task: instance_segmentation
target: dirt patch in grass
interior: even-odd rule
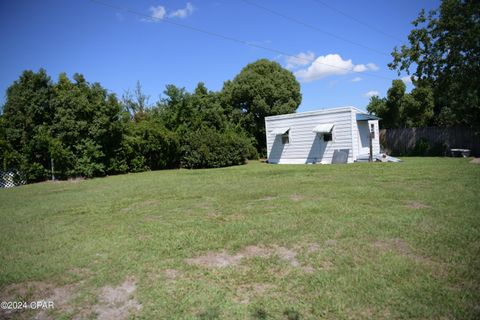
[[[126,319],[136,312],[140,311],[142,306],[137,301],[134,296],[136,289],[136,284],[134,278],[127,278],[122,284],[116,287],[107,286],[103,287],[98,298],[99,298],[99,303],[93,307],[93,310],[97,315],[99,319],[112,320],[117,320]]]
[[[280,247],[276,246],[273,248],[275,249],[274,254],[275,254],[281,259],[288,262],[294,267],[300,267],[301,265],[299,261],[298,261],[296,257],[298,253],[294,251],[284,247]]]
[[[194,258],[186,259],[186,263],[193,265],[197,265],[205,267],[225,267],[233,265],[237,265],[243,257],[238,255],[231,255],[224,251],[220,252],[209,252],[205,255]]]
[[[177,279],[180,275],[180,271],[179,271],[175,269],[166,269],[164,272],[165,278],[168,280],[173,280]]]
[[[148,222],[154,222],[162,220],[162,217],[157,215],[146,215],[145,217],[144,215],[144,220]]]
[[[297,251],[284,247],[276,245],[268,246],[256,246],[252,245],[244,248],[235,254],[232,255],[224,250],[219,252],[209,252],[204,255],[194,258],[190,258],[185,260],[188,264],[201,266],[203,267],[220,268],[239,265],[243,259],[260,258],[268,258],[274,256],[278,257],[281,260],[288,262],[292,267],[299,268],[307,272],[312,272],[313,268],[309,266],[302,266],[302,265],[297,258]]]
[[[301,195],[294,193],[296,194],[292,194],[290,197],[290,200],[295,201],[300,201],[305,199],[305,196]]]
[[[429,206],[417,201],[410,201],[404,206],[411,209],[419,209],[430,208],[430,206]]]
[[[373,246],[383,251],[391,252],[395,252],[400,254],[406,256],[411,254],[411,250],[409,245],[402,239],[398,238],[392,238],[394,239],[382,240],[378,240],[373,243]]]
[[[307,247],[307,252],[310,253],[314,253],[319,251],[320,249],[320,245],[317,243],[310,243]]]
[[[40,301],[53,302],[54,306],[54,310],[60,310],[66,312],[70,312],[73,310],[69,303],[69,302],[74,296],[75,291],[78,284],[71,284],[59,287],[58,287],[51,283],[39,281],[34,281],[10,285],[4,288],[0,293],[0,301],[24,301],[28,303],[34,301]],[[38,320],[49,319],[54,319],[48,315],[48,309],[40,309],[36,310],[24,309],[0,309],[0,319],[6,319],[13,318],[22,319],[33,318]]]
[[[235,302],[242,304],[249,304],[253,298],[257,297],[261,297],[269,292],[275,290],[276,286],[272,284],[260,283],[255,283],[251,284],[247,284],[239,286],[236,291],[235,298]]]
[[[480,158],[475,158],[471,160],[470,163],[476,164],[480,164]]]
[[[335,239],[329,239],[325,241],[325,245],[331,247],[336,246],[337,242]]]
[[[366,308],[362,308],[356,309],[348,308],[346,309],[348,316],[349,319],[391,319],[392,317],[389,309],[377,310],[374,309],[370,307],[364,307]]]
[[[272,196],[266,196],[257,200],[258,201],[271,201],[277,198],[278,197]]]
[[[394,239],[382,240],[378,240],[373,243],[373,246],[378,249],[385,252],[393,252],[400,255],[408,258],[416,262],[421,263],[428,266],[434,270],[436,274],[445,275],[446,271],[445,266],[442,265],[428,258],[418,254],[409,246],[407,242],[402,239],[398,238],[392,238]]]
[[[0,301],[24,301],[28,302],[37,301],[53,302],[54,309],[39,309],[35,310],[29,309],[12,310],[0,309],[0,319],[28,319],[45,320],[56,319],[61,313],[74,314],[74,319],[82,319],[91,318],[92,312],[96,313],[99,319],[126,319],[132,314],[140,310],[142,306],[134,299],[133,294],[136,290],[136,286],[135,282],[132,278],[128,278],[124,283],[117,287],[106,286],[101,289],[98,296],[99,303],[93,307],[85,306],[79,310],[72,305],[72,300],[77,297],[78,287],[84,282],[82,281],[62,286],[57,286],[51,283],[39,281],[22,283],[10,285],[2,289],[0,293]]]

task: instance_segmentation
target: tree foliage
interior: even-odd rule
[[[62,73],[54,83],[43,68],[37,72],[26,71],[7,89],[7,97],[0,120],[0,161],[3,170],[20,170],[30,182],[48,179],[52,171],[58,179],[78,176],[91,177],[130,172],[180,167],[195,168],[210,168],[242,164],[249,158],[259,157],[255,146],[264,147],[264,116],[292,112],[299,106],[301,96],[299,86],[291,73],[281,68],[277,63],[261,60],[244,68],[234,80],[226,83],[221,93],[211,91],[201,82],[192,93],[170,84],[166,87],[163,98],[154,105],[148,103],[149,97],[145,95],[138,81],[134,92],[126,91],[121,100],[97,83],[90,83],[80,74],[74,74],[72,80]]]
[[[403,81],[399,80],[394,80],[390,89],[388,90],[386,98],[379,98],[377,95],[372,97],[367,107],[367,111],[381,117],[380,125],[384,128],[422,127],[432,124],[434,103],[432,89],[428,87],[418,87],[413,89],[411,93],[406,93],[406,87]]]
[[[50,101],[53,94],[53,85],[51,80],[44,69],[40,69],[38,73],[30,71],[26,71],[7,89],[6,102],[3,108],[2,120],[1,141],[2,151],[0,155],[2,161],[3,169],[12,167],[21,169],[29,180],[40,180],[46,177],[48,173],[43,169],[49,165],[48,148],[50,138],[48,128],[52,122],[54,114]]]
[[[54,165],[54,172],[58,177],[77,176],[98,176],[116,172],[111,162],[121,144],[124,128],[122,123],[120,106],[115,96],[110,94],[98,83],[90,84],[79,74],[74,74],[74,83],[64,74],[60,75],[57,83],[53,83],[42,68],[38,73],[26,71],[7,89],[7,97],[2,118],[2,155],[3,169],[18,168],[25,173],[28,180],[33,181],[42,180],[50,176],[52,161]]]
[[[177,134],[180,144],[180,162],[183,167],[192,168],[207,168],[228,166],[244,163],[247,158],[253,158],[257,157],[256,151],[253,146],[253,141],[239,124],[234,123],[229,115],[230,109],[225,109],[221,103],[221,94],[209,91],[203,83],[199,83],[193,93],[188,93],[184,90],[169,84],[164,93],[166,98],[159,102],[156,113],[166,127]]]
[[[435,122],[440,125],[462,125],[480,128],[480,31],[480,2],[476,0],[444,0],[438,9],[427,13],[422,9],[417,19],[413,22],[414,28],[408,36],[409,44],[393,49],[393,62],[388,65],[399,72],[405,71],[413,74],[414,84],[419,88],[431,88],[434,101],[434,114]],[[430,99],[424,93],[423,89],[416,93],[419,99]]]
[[[231,81],[225,82],[222,92],[224,96],[224,104],[232,108],[232,115],[258,143],[257,147],[260,152],[265,153],[266,144],[264,116],[292,113],[295,112],[301,102],[301,97],[300,86],[293,74],[289,71],[281,67],[278,63],[264,59],[261,59],[244,67],[238,75]]]
[[[128,88],[124,93],[121,100],[121,104],[123,105],[124,110],[130,114],[131,118],[138,121],[141,117],[145,115],[146,111],[150,108],[149,101],[150,97],[142,92],[142,87],[140,81],[137,81],[135,89],[133,93]]]

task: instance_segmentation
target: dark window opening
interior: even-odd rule
[[[289,135],[288,130],[286,133],[282,135],[282,144],[288,144],[289,142]]]
[[[323,140],[327,142],[328,141],[332,141],[332,134],[331,132],[329,133],[324,133],[323,136]]]
[[[370,125],[371,129],[371,131],[370,129],[372,139],[375,139],[375,128],[374,124],[372,124]]]

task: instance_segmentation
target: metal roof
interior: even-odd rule
[[[378,117],[370,114],[358,113],[360,114],[356,114],[356,120],[359,121],[377,120],[378,120],[382,119]]]
[[[288,127],[284,128],[279,128],[272,130],[272,134],[277,135],[282,135],[288,132],[291,129]]]
[[[332,123],[329,123],[325,124],[320,124],[316,126],[313,130],[313,132],[320,133],[330,133],[332,131],[334,124]]]
[[[287,114],[277,115],[264,117],[267,121],[280,119],[291,118],[304,117],[313,115],[326,114],[344,112],[351,112],[362,113],[366,112],[354,107],[350,106],[345,107],[331,108],[312,111],[302,112],[298,112]]]

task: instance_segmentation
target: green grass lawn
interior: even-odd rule
[[[455,319],[480,318],[480,166],[458,158],[405,158],[401,164],[383,163],[339,165],[270,165],[254,162],[244,166],[205,170],[172,170],[123,175],[82,181],[48,182],[0,190],[0,300],[22,300],[54,299],[55,308],[40,314],[45,318],[59,319],[108,317],[108,312],[119,312],[115,318],[174,319],[375,319],[380,318]],[[8,312],[0,311],[1,317],[28,318],[37,315],[38,311]]]

